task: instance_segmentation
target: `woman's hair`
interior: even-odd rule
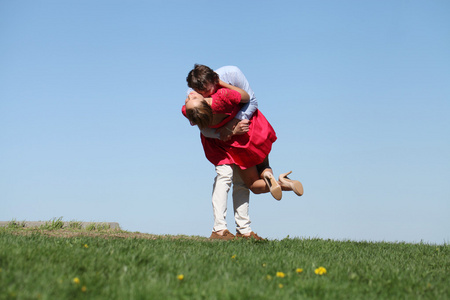
[[[211,84],[215,85],[219,83],[219,77],[217,73],[216,73],[210,68],[204,65],[195,64],[194,68],[189,73],[186,79],[188,86],[193,89],[197,91],[205,91]]]
[[[196,125],[201,129],[205,128],[211,125],[213,120],[213,114],[211,106],[204,100],[202,100],[200,105],[193,108],[186,109],[186,116],[193,125]]]

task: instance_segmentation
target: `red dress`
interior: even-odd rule
[[[208,138],[201,134],[201,139],[205,153],[205,155],[210,162],[215,165],[234,164],[238,165],[242,170],[262,163],[271,151],[272,145],[277,139],[275,131],[261,112],[257,109],[250,119],[249,131],[241,135],[235,135],[228,141],[212,138]],[[220,123],[210,128],[217,128],[221,127],[233,119],[241,107],[239,105],[241,98],[240,92],[223,88],[212,95],[212,106],[213,114],[227,114],[228,116]],[[185,116],[185,107],[184,105],[182,111]]]

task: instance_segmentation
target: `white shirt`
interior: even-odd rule
[[[215,70],[221,80],[231,85],[241,88],[249,94],[250,98],[249,102],[246,103],[236,115],[235,118],[242,120],[245,119],[250,119],[253,114],[256,110],[258,106],[256,98],[253,91],[250,86],[245,76],[239,68],[235,66],[225,66]],[[212,138],[220,138],[220,136],[215,129],[210,128],[206,128],[201,131],[204,136]],[[189,94],[193,89],[189,89],[186,94]]]

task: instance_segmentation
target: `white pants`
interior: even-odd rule
[[[242,234],[250,233],[252,231],[250,227],[249,208],[249,190],[245,185],[239,173],[238,167],[235,165],[221,165],[216,167],[216,176],[213,187],[212,199],[212,203],[214,218],[214,224],[213,231],[217,231],[227,229],[226,215],[227,211],[227,203],[228,193],[233,182],[233,192],[232,196],[233,200],[234,215],[236,224],[236,231]]]

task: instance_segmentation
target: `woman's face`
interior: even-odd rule
[[[194,91],[192,91],[188,96],[188,97],[185,102],[186,107],[187,111],[188,109],[192,109],[200,105],[201,102],[204,101],[204,97],[200,94]]]

